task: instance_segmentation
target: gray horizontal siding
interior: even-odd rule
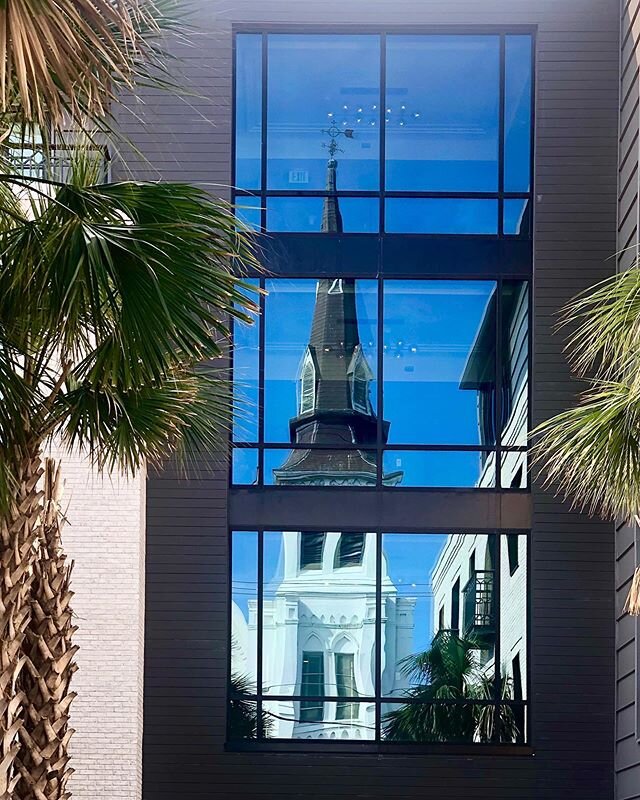
[[[446,798],[450,800],[557,800],[567,794],[586,800],[608,800],[614,796],[612,755],[614,690],[613,526],[580,516],[536,483],[533,493],[532,576],[533,651],[531,655],[534,757],[360,756],[226,753],[224,747],[226,647],[227,493],[225,470],[215,469],[198,481],[180,482],[170,471],[149,480],[148,511],[144,785],[145,800],[224,798],[250,800],[328,796],[339,798]],[[192,47],[179,47],[185,82],[192,96],[170,97],[152,93],[134,109],[138,117],[122,115],[122,127],[146,158],[126,152],[129,169],[138,177],[186,180],[223,186],[230,184],[231,108],[231,23],[236,22],[408,25],[538,25],[536,173],[533,396],[535,422],[567,406],[577,388],[568,375],[561,338],[551,332],[559,307],[571,296],[610,273],[616,245],[616,191],[619,30],[620,16],[617,0],[307,0],[295,3],[290,0],[200,0],[195,22],[204,28]],[[637,102],[637,83],[627,78],[630,102]]]
[[[640,734],[638,700],[638,623],[622,612],[639,554],[636,542],[638,534],[634,525],[623,525],[618,529],[616,537],[616,733],[615,746],[616,800],[637,800],[640,796]],[[640,58],[640,0],[630,0],[622,5],[620,81],[620,119],[618,197],[618,267],[623,271],[633,265],[638,256],[639,206],[639,170],[640,142],[639,138]]]

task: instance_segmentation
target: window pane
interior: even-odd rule
[[[336,567],[336,554],[341,538],[341,532],[305,532],[265,532],[264,539],[263,691],[270,695],[303,696],[324,695],[336,697],[339,693],[334,658],[329,653],[353,656],[353,689],[357,696],[370,697],[374,692],[376,580],[376,550],[374,533],[365,534],[362,562],[347,569]],[[335,719],[335,704],[322,702],[322,719]],[[305,560],[311,551],[304,540],[314,547],[314,568],[308,568]],[[323,654],[323,690],[319,689],[320,656],[308,654]],[[319,714],[317,701],[312,712],[310,704],[304,714]]]
[[[452,451],[386,450],[383,456],[383,481],[385,485],[409,487],[491,488],[495,486],[495,454],[490,452],[464,451]]]
[[[434,35],[412,36],[387,36],[386,159],[387,190],[469,191],[496,191],[498,187],[499,86],[499,36],[472,36]]]
[[[379,200],[371,198],[343,198],[301,197],[272,197],[267,200],[267,229],[274,232],[315,232],[376,233],[379,228]]]
[[[376,388],[377,282],[351,279],[285,280],[267,280],[265,378],[265,440],[272,442],[375,445],[377,425],[376,409]],[[315,464],[311,471],[332,472],[332,464]]]
[[[238,716],[238,724],[242,723],[244,695],[255,694],[256,690],[257,619],[258,553],[258,533],[233,531],[232,536],[231,590],[232,594],[231,645],[231,694],[240,699],[241,703],[235,710]]]
[[[377,477],[376,450],[352,449],[347,450],[331,449],[296,449],[294,450],[265,450],[264,461],[264,483],[269,485],[346,486],[375,486]]]
[[[498,234],[498,200],[410,198],[391,198],[386,201],[386,210],[385,229],[389,233],[454,234]]]
[[[233,345],[232,349],[234,388],[234,408],[233,437],[234,441],[247,442],[257,442],[258,438],[259,374],[259,321],[257,317],[252,325],[237,321],[233,322]],[[257,286],[259,281],[249,279],[247,283]]]
[[[257,484],[258,478],[258,450],[246,448],[234,448],[232,454],[232,483],[235,485],[252,485]]]
[[[527,535],[509,534],[502,536],[500,582],[500,600],[499,604],[500,624],[500,660],[502,667],[502,697],[506,700],[520,701],[527,700],[526,672],[527,668]],[[507,720],[511,725],[506,730],[509,740],[518,741],[524,740],[526,732],[525,726],[524,707],[519,706],[513,709],[511,717]]]
[[[232,698],[228,704],[228,727],[230,741],[235,741],[256,740],[258,733],[258,717],[257,702],[240,698]]]
[[[434,603],[432,572],[447,541],[446,535],[389,533],[382,536],[382,617],[383,621],[382,636],[381,687],[383,696],[407,696],[414,689],[428,682],[428,678],[419,667],[423,656],[431,651],[438,629],[438,608]]]
[[[486,281],[416,281],[386,280],[384,286],[383,362],[384,366],[384,417],[390,424],[389,441],[393,443],[420,444],[431,443],[492,445],[495,440],[495,283]]]
[[[501,707],[497,715],[494,705],[470,701],[457,704],[449,703],[386,703],[382,705],[382,738],[389,741],[406,742],[489,743],[493,741],[512,741],[499,737],[506,727],[505,720],[513,715],[509,708]]]
[[[529,333],[529,291],[527,282],[513,281],[504,281],[502,285],[502,375],[502,445],[506,447],[523,446],[527,444],[529,427],[528,420],[528,409]]]
[[[531,122],[532,78],[531,72],[532,60],[532,41],[530,35],[507,35],[505,41],[505,123],[504,174],[505,192],[526,192],[530,190]]]
[[[528,486],[528,456],[526,451],[503,451],[501,454],[501,487],[508,489],[526,489]]]
[[[357,691],[355,675],[354,653],[335,653],[336,694],[340,697],[353,697],[357,695]],[[357,716],[358,704],[353,702],[343,701],[336,702],[336,719],[341,720],[352,719]]]
[[[378,188],[379,110],[379,37],[356,35],[304,35],[277,34],[269,36],[268,123],[268,189],[324,189],[327,184],[327,161],[332,152],[327,149],[333,138],[340,149],[336,152],[338,189],[370,190]]]
[[[240,196],[236,198],[235,207],[235,213],[237,218],[254,230],[261,231],[261,198],[250,196]]]
[[[278,739],[348,740],[373,740],[375,735],[375,706],[373,702],[359,702],[350,704],[352,717],[345,719],[336,716],[337,702],[324,702],[324,717],[322,721],[301,721],[301,707],[304,701],[296,700],[287,700],[281,701],[269,700],[264,703],[265,715],[268,721],[265,728],[267,738]]]
[[[236,40],[236,186],[240,188],[256,189],[261,187],[261,136],[262,114],[262,37],[258,34],[238,34]]]
[[[503,230],[505,235],[526,236],[531,236],[530,208],[530,204],[529,200],[523,199],[504,199],[503,224]]]

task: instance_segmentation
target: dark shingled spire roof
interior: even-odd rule
[[[376,484],[377,462],[376,446],[378,422],[369,399],[369,384],[372,374],[360,343],[356,305],[355,279],[322,279],[318,281],[310,339],[304,359],[312,359],[315,374],[315,390],[313,407],[290,420],[291,443],[303,444],[362,445],[361,449],[344,450],[332,449],[303,449],[291,451],[284,464],[273,472],[277,484],[290,485],[345,483],[363,485]],[[339,234],[343,229],[336,189],[336,161],[333,157],[328,161],[326,189],[331,193],[323,201],[322,232]],[[356,408],[352,390],[352,375],[355,370],[364,381],[364,405],[362,395]],[[385,483],[397,483],[403,475],[397,472],[384,477]],[[383,423],[383,437],[386,442],[388,423]]]

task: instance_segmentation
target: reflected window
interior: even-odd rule
[[[335,563],[335,568],[341,568],[353,566],[359,566],[362,564],[365,542],[365,534],[360,532],[346,532],[340,534],[338,546],[336,550]]]
[[[336,686],[338,697],[346,697],[351,698],[357,696],[355,674],[354,653],[335,653],[335,660]],[[336,704],[336,720],[352,719],[356,714],[358,706],[355,702],[338,701]]]
[[[303,531],[300,535],[300,569],[322,569],[323,553],[326,534],[321,532]]]
[[[302,655],[302,668],[301,693],[302,697],[316,697],[324,695],[324,654],[320,652],[305,651]],[[300,722],[318,722],[323,720],[324,712],[324,703],[315,699],[310,700],[301,700],[300,705]]]

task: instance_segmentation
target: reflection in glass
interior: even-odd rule
[[[441,198],[391,198],[386,201],[385,231],[389,233],[449,234],[482,234],[489,235],[498,233],[498,200]]]
[[[505,135],[504,158],[504,190],[508,192],[527,192],[530,188],[531,127],[532,84],[532,40],[530,35],[508,35],[505,39]]]
[[[501,410],[502,422],[502,445],[506,447],[523,446],[527,444],[529,426],[528,419],[529,326],[529,291],[527,282],[515,281],[504,281],[502,285],[502,377],[502,406]]]
[[[259,323],[257,319],[250,325],[236,320],[233,324],[233,344],[232,348],[233,366],[233,401],[234,405],[233,436],[234,441],[243,442],[258,442],[259,373]],[[254,286],[258,286],[258,281],[254,280],[245,281]]]
[[[257,702],[252,700],[248,700],[241,697],[236,697],[229,700],[228,707],[228,732],[230,741],[236,741],[255,740],[258,735],[258,709]],[[263,721],[267,715],[263,714]]]
[[[244,695],[256,693],[257,621],[258,537],[256,532],[233,531],[232,535],[231,548],[231,616],[231,692],[242,700]]]
[[[352,708],[351,716],[342,719],[335,711],[336,702],[324,702],[325,714],[331,716],[331,721],[301,721],[301,707],[304,701],[288,699],[284,701],[267,700],[264,704],[264,714],[268,721],[267,738],[281,739],[346,740],[356,741],[361,740],[373,740],[375,735],[375,707],[373,702],[358,702],[350,704]]]
[[[386,114],[386,177],[388,190],[461,191],[496,191],[498,187],[499,87],[499,37],[495,35],[389,35],[387,39]]]
[[[261,198],[245,195],[237,198],[234,207],[235,213],[237,218],[246,225],[256,231],[261,231]]]
[[[501,487],[505,489],[526,489],[528,486],[528,457],[526,451],[520,450],[518,451],[503,451],[501,454]]]
[[[383,362],[384,366],[384,414],[390,425],[389,442],[407,444],[469,444],[492,445],[495,440],[495,283],[488,281],[419,281],[387,280],[384,284]]]
[[[383,736],[396,741],[523,741],[526,694],[526,583],[527,541],[523,534],[502,534],[500,550],[495,533],[388,533],[380,534],[382,561],[377,571],[376,533],[324,531],[276,532],[263,533],[263,640],[262,663],[265,736],[279,738],[371,738],[375,725],[376,666],[379,658],[381,697],[389,699],[382,711]],[[234,531],[232,541],[232,673],[230,698],[246,704],[255,694],[257,587],[257,534]],[[444,711],[442,701],[457,700],[460,716]],[[499,718],[489,712],[496,700],[516,705],[502,709]],[[376,597],[381,603],[380,638],[376,638]],[[500,664],[500,695],[495,671]]]
[[[260,34],[237,34],[236,41],[236,169],[235,183],[238,188],[257,189],[261,186],[262,91],[262,38]]]
[[[491,488],[495,486],[495,454],[488,452],[466,451],[450,451],[388,450],[384,452],[383,463],[384,473],[388,475],[401,474],[403,487],[414,487]]]
[[[378,150],[380,118],[379,98],[380,46],[378,36],[353,35],[275,34],[268,37],[269,74],[268,87],[268,189],[325,189],[327,152],[322,145],[328,143],[327,131],[333,125],[341,131],[352,133],[341,137],[340,178],[337,189],[373,190],[378,188]]]
[[[267,202],[267,230],[274,232],[301,232],[376,233],[379,229],[379,200],[371,198],[339,198],[339,207],[341,214],[341,224],[339,230],[328,231],[322,225],[327,201],[321,197],[270,197]],[[337,199],[333,202],[338,203]]]
[[[515,701],[527,700],[526,686],[527,660],[527,535],[507,534],[502,537],[500,579],[499,613],[500,617],[500,657],[504,696]],[[514,709],[515,721],[518,731],[517,740],[523,741],[526,731],[525,726],[524,707],[520,706]]]
[[[438,620],[435,611],[432,577],[433,571],[448,540],[446,535],[389,533],[382,536],[383,569],[382,602],[384,624],[383,631],[381,670],[382,695],[387,696],[405,696],[410,688],[419,684],[425,677],[417,666],[422,656],[428,652],[438,631]]]
[[[506,705],[500,705],[496,711],[496,705],[470,701],[459,703],[386,703],[382,705],[382,736],[384,740],[402,742],[426,743],[431,742],[466,743],[517,742],[517,732],[514,709]]]
[[[375,414],[376,390],[377,282],[349,279],[281,280],[267,280],[265,328],[266,334],[265,375],[265,441],[332,444],[361,442],[375,446],[377,426]]]
[[[232,455],[232,483],[238,485],[255,485],[258,481],[258,450],[247,448],[234,448]]]
[[[503,230],[505,235],[512,235],[526,237],[531,236],[530,205],[528,199],[504,199],[503,224]]]

